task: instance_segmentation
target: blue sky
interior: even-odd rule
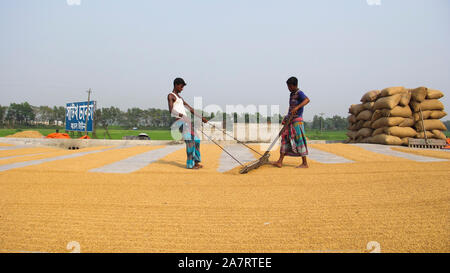
[[[183,96],[192,103],[194,96],[203,96],[203,104],[236,104],[279,105],[284,113],[287,106],[289,96],[284,82],[290,76],[299,76],[300,86],[312,101],[305,112],[305,118],[309,121],[317,113],[345,115],[350,104],[357,103],[365,91],[400,85],[411,88],[425,86],[444,91],[447,95],[442,101],[449,110],[450,71],[450,0],[382,0],[379,6],[368,5],[366,0],[316,0],[312,1],[218,0],[153,1],[149,0],[81,0],[80,6],[68,6],[65,0],[1,0],[0,6],[0,105],[26,101],[34,105],[63,105],[67,102],[85,100],[87,88],[93,88],[93,96],[100,107],[117,106],[123,109],[131,107],[151,108],[167,108],[166,95],[171,91],[173,77],[182,76],[188,83]]]

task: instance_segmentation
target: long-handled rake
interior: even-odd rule
[[[293,117],[291,114],[280,131],[277,136],[263,155],[257,160],[252,162],[247,165],[242,167],[240,171],[240,174],[245,174],[249,172],[269,163],[270,152],[277,142],[283,133],[285,131],[292,121]]]
[[[243,145],[247,148],[251,150],[261,156],[259,159],[252,162],[246,165],[240,161],[229,152],[222,146],[218,143],[211,137],[202,130],[201,129],[201,133],[207,137],[212,142],[219,147],[241,166],[240,174],[245,174],[262,166],[269,163],[270,152],[277,142],[283,133],[292,121],[293,117],[290,115],[288,119],[285,123],[283,127],[280,131],[275,139],[271,144],[264,154],[262,154],[238,139],[231,135],[225,130],[217,127],[209,122],[208,123],[212,128],[217,129],[221,131],[232,138],[238,143]]]

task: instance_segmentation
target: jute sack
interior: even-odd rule
[[[422,116],[424,120],[429,119],[430,116],[432,111],[430,110],[426,110],[428,111],[422,111]],[[416,122],[421,120],[420,112],[418,112],[413,114],[413,118]]]
[[[372,111],[373,109],[373,107],[375,103],[373,102],[368,102],[363,105],[366,110],[368,110]]]
[[[417,135],[417,131],[410,127],[401,127],[396,126],[392,127],[389,127],[385,129],[384,133],[388,135],[391,135],[396,136],[400,138],[410,137],[414,137]]]
[[[362,111],[365,110],[364,105],[362,104],[354,104],[353,106],[352,104],[349,110],[350,113],[356,116]]]
[[[362,127],[363,129],[363,125],[365,121],[361,120],[356,123],[355,124],[354,130],[357,131],[361,129]]]
[[[418,87],[420,88],[412,89],[410,90],[411,96],[411,100],[413,100],[417,102],[421,102],[425,100],[426,98],[428,89],[425,87]]]
[[[447,137],[446,136],[442,131],[438,130],[432,130],[432,132],[434,136],[434,138],[439,139],[446,140]]]
[[[447,129],[443,122],[439,120],[434,120],[430,119],[428,120],[424,120],[424,122],[423,122],[427,131],[436,130],[447,131]],[[418,132],[421,132],[425,130],[423,130],[422,121],[417,121],[419,122],[416,122],[415,126]]]
[[[444,96],[443,92],[442,92],[438,90],[428,89],[426,98],[429,99],[439,99],[443,97],[444,97]]]
[[[363,128],[367,128],[371,129],[371,123],[373,123],[369,120],[370,121],[365,121],[363,125]]]
[[[396,94],[396,95],[385,97],[379,98],[375,103],[373,108],[374,110],[381,109],[392,109],[398,105],[400,100],[402,96],[401,94]]]
[[[358,132],[359,131],[349,131],[348,130],[347,135],[350,139],[356,139]]]
[[[412,101],[410,104],[411,107],[414,112],[419,112],[421,108],[422,111],[431,110],[438,110],[442,111],[444,110],[444,106],[440,100],[435,99],[433,100],[425,100],[420,103],[416,102],[417,101]]]
[[[372,134],[372,136],[375,136],[380,134],[384,134],[385,129],[390,127],[380,127],[382,128],[375,129]]]
[[[372,126],[370,126],[374,129],[377,129],[383,127],[388,127],[397,126],[402,123],[405,119],[406,118],[398,117],[385,117],[381,118],[372,123]]]
[[[356,122],[357,120],[356,121],[356,116],[352,114],[352,116],[351,114],[348,118],[349,123],[353,123],[352,124]]]
[[[360,137],[366,138],[371,136],[373,131],[372,129],[367,128],[363,128],[358,131],[357,136]]]
[[[369,110],[365,110],[361,112],[357,115],[356,119],[357,121],[361,120],[368,121],[366,120],[371,120],[372,116],[372,112]]]
[[[397,126],[402,127],[413,127],[415,125],[415,121],[411,118],[404,118],[406,119]]]
[[[391,87],[383,89],[380,93],[380,97],[386,97],[390,96],[407,92],[407,89],[404,87]]]
[[[372,137],[366,137],[368,138],[363,138],[361,141],[361,143],[371,143],[371,141]]]
[[[431,113],[429,117],[431,119],[441,119],[448,115],[447,114],[445,111],[431,111]]]
[[[388,145],[402,145],[403,143],[403,142],[399,137],[387,135],[385,134],[378,134],[380,135],[373,136],[371,139],[371,143],[381,144]]]
[[[363,103],[370,102],[375,102],[378,97],[380,93],[380,91],[378,90],[372,90],[374,91],[370,91],[364,94],[360,101]]]
[[[409,105],[411,98],[411,94],[410,92],[406,92],[401,94],[402,96],[399,102],[399,105],[404,106],[405,106]]]
[[[445,111],[436,111],[429,110],[425,111],[422,111],[423,118],[424,120],[429,119],[441,119],[448,115],[447,114]],[[418,112],[413,114],[413,117],[416,122],[421,120],[420,113],[421,112]]]
[[[382,117],[400,117],[409,118],[412,116],[412,112],[410,107],[408,106],[403,106],[405,107],[399,106],[397,106],[392,109],[382,109],[376,110],[372,116],[372,121],[374,121]]]
[[[402,145],[404,146],[408,146],[409,142],[409,137],[406,137],[401,139],[402,141]]]
[[[416,136],[416,138],[422,139],[426,138],[424,136],[424,133],[423,132],[419,132]],[[434,134],[430,131],[426,131],[427,138],[434,138]]]

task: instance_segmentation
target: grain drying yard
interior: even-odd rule
[[[185,145],[125,146],[103,145],[72,150],[19,143],[0,138],[0,252],[69,252],[68,245],[70,241],[79,244],[81,252],[367,252],[367,242],[378,241],[382,252],[450,252],[449,220],[450,204],[450,153],[446,151],[412,149],[371,144],[310,144],[310,169],[294,169],[299,162],[291,158],[286,159],[286,166],[280,169],[267,165],[246,175],[240,175],[238,166],[225,154],[213,144],[203,144],[201,148],[204,168],[200,170],[185,170]],[[229,145],[229,149],[248,161],[255,159],[256,155],[239,146]],[[270,160],[278,158],[276,150]],[[263,149],[258,144],[253,147]]]

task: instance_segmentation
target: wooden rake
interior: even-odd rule
[[[293,116],[289,114],[289,117],[280,131],[277,136],[266,151],[259,159],[248,164],[242,167],[240,171],[240,174],[246,174],[249,172],[269,163],[270,152],[277,142],[283,133],[287,128],[293,120]]]

